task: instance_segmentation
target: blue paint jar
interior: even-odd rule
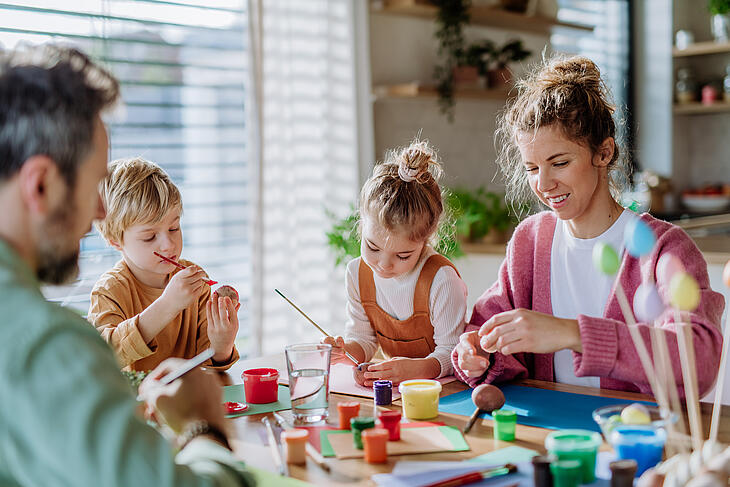
[[[646,470],[655,466],[661,461],[664,446],[666,439],[666,432],[661,428],[656,428],[649,425],[645,426],[631,425],[619,425],[614,428],[610,435],[610,442],[616,452],[618,458],[622,460],[631,459],[635,460],[637,463],[636,477],[641,476]]]
[[[374,393],[375,405],[382,406],[390,405],[392,402],[392,382],[389,380],[377,380],[373,382],[373,389]]]

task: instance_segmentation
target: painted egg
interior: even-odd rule
[[[502,391],[496,386],[489,384],[481,384],[474,389],[472,393],[472,399],[476,407],[481,410],[489,412],[501,408],[505,403],[505,397]]]
[[[635,257],[640,257],[650,253],[656,241],[655,235],[649,226],[639,218],[633,218],[626,226],[624,233],[624,243],[628,252]]]
[[[657,280],[660,284],[667,285],[675,274],[681,272],[685,272],[684,267],[680,260],[670,253],[664,253],[659,259],[657,265]]]
[[[603,242],[599,242],[594,245],[592,255],[594,266],[603,273],[609,275],[613,275],[618,271],[620,263],[618,255],[613,247]]]
[[[688,274],[682,272],[674,275],[670,282],[670,301],[673,306],[681,310],[692,311],[698,306],[700,299],[700,291],[697,282]]]
[[[665,306],[654,284],[650,283],[642,283],[637,289],[633,301],[633,309],[636,316],[641,322],[651,323],[659,317],[663,313]]]

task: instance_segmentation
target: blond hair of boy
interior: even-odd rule
[[[114,349],[121,365],[132,370],[151,370],[168,357],[191,358],[210,346],[216,354],[206,365],[226,369],[239,358],[234,342],[238,328],[237,307],[230,298],[211,294],[205,272],[192,262],[180,259],[183,243],[180,221],[182,214],[182,202],[179,190],[159,166],[141,157],[114,160],[100,189],[101,197],[106,209],[106,218],[95,225],[108,243],[121,253],[122,259],[99,279],[92,290],[88,319]],[[160,254],[186,267],[182,270],[154,254]]]

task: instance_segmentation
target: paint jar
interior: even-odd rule
[[[385,463],[387,460],[387,453],[388,431],[381,428],[371,428],[362,432],[362,441],[364,445],[364,455],[366,463]]]
[[[611,487],[633,487],[635,477],[637,469],[637,462],[634,460],[619,460],[610,463],[609,468],[611,472]]]
[[[534,487],[553,487],[553,483],[552,474],[550,470],[550,467],[552,460],[549,456],[537,455],[532,458],[533,474]]]
[[[561,460],[550,464],[550,468],[553,480],[553,487],[576,487],[583,482],[581,482],[582,472],[582,463],[578,460]]]
[[[351,419],[359,415],[360,407],[360,403],[355,401],[351,401],[347,402],[341,402],[337,403],[337,408],[339,419],[339,429],[346,430],[350,429],[350,423]]]
[[[281,440],[283,444],[286,462],[291,464],[302,465],[306,463],[306,444],[308,440],[308,431],[304,429],[292,429],[290,430],[285,430],[281,432]]]
[[[279,375],[278,370],[271,368],[258,368],[254,369],[247,369],[242,374],[242,378],[244,383],[245,399],[247,403],[258,404],[262,404],[276,402],[278,398],[278,387],[277,382]]]
[[[516,421],[516,412],[512,410],[499,409],[491,412],[491,414],[494,421],[494,425],[495,437],[501,441],[515,441]]]
[[[354,445],[356,449],[363,449],[362,436],[362,431],[375,427],[375,421],[373,417],[355,417],[351,419],[351,425],[352,434]]]
[[[400,441],[400,435],[401,426],[400,422],[402,416],[400,411],[387,410],[378,412],[378,418],[382,427],[388,431],[390,441]]]
[[[602,442],[601,434],[587,430],[573,429],[575,430],[567,430],[555,431],[549,434],[545,440],[545,448],[560,461],[565,460],[576,460],[580,462],[581,466],[581,478],[579,479],[581,483],[592,483],[595,479],[596,460],[598,449]]]
[[[609,441],[620,460],[635,460],[637,464],[636,476],[641,476],[643,472],[659,463],[662,458],[663,450],[666,439],[665,429],[649,426],[627,425],[618,425],[611,432]]]
[[[437,380],[423,379],[415,379],[402,382],[399,386],[399,391],[402,397],[403,414],[406,418],[414,420],[432,419],[438,416],[438,407],[439,395],[441,391],[441,385]]]
[[[392,382],[389,380],[376,380],[373,384],[374,398],[376,406],[386,406],[392,404]]]

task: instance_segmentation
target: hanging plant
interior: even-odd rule
[[[462,28],[470,22],[469,9],[471,5],[471,0],[434,0],[434,4],[438,7],[436,19],[436,29],[435,36],[439,42],[438,54],[443,62],[434,68],[434,76],[437,82],[438,101],[441,112],[445,114],[450,122],[453,122],[454,99],[453,95],[454,87],[454,80],[453,73],[455,68],[459,66],[465,55],[465,41]]]

